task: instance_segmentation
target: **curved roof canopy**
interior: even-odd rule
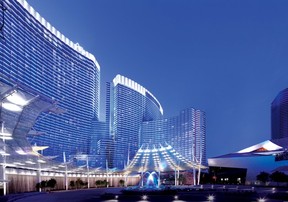
[[[159,171],[163,172],[167,171],[182,170],[189,170],[195,168],[199,169],[199,168],[203,169],[207,168],[200,163],[202,162],[192,162],[187,159],[180,154],[171,146],[166,143],[164,147],[160,144],[158,145],[153,145],[150,148],[149,145],[142,145],[129,165],[124,169],[127,171],[133,172]]]
[[[38,152],[49,147],[32,147],[27,139],[27,135],[40,134],[44,134],[34,130],[33,127],[38,117],[42,112],[51,113],[61,113],[64,111],[57,107],[57,102],[23,85],[13,82],[8,78],[1,75],[0,80],[0,156],[4,157],[0,159],[0,164],[5,164],[9,167],[18,167],[30,169],[37,168],[39,163],[43,164],[42,168],[44,169],[52,166],[53,162],[51,161],[49,165],[45,157],[39,154]]]

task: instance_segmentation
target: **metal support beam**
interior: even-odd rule
[[[90,178],[89,173],[89,159],[88,154],[86,159],[87,173],[87,187],[89,190],[90,187],[90,185],[89,178],[90,180],[89,176]]]

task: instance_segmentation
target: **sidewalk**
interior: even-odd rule
[[[118,194],[121,192],[122,188],[93,188],[89,189],[69,190],[68,191],[64,190],[58,191],[53,191],[49,193],[47,192],[32,192],[16,194],[7,195],[7,196],[0,197],[0,202],[32,202],[30,201],[37,202],[51,202],[71,202],[71,201],[75,202],[79,202],[84,201],[90,199],[95,199],[95,200],[99,199],[101,194],[108,193]]]

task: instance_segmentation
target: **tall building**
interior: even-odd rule
[[[58,115],[40,115],[32,129],[45,135],[29,137],[29,141],[33,144],[50,147],[42,153],[46,156],[58,156],[58,160],[62,160],[62,154],[64,153],[77,161],[86,163],[87,157],[91,166],[114,167],[123,169],[135,155],[142,143],[160,143],[165,141],[190,159],[206,159],[205,140],[205,114],[199,110],[191,109],[183,110],[179,116],[166,119],[163,119],[163,110],[160,103],[152,93],[134,81],[118,74],[111,83],[107,83],[106,106],[106,123],[99,121],[100,91],[100,67],[94,56],[83,49],[80,45],[69,40],[36,12],[25,0],[0,0],[0,76],[4,75],[15,82],[21,83],[42,94],[59,102],[59,108],[64,109],[65,113]]]
[[[279,93],[273,101],[271,105],[271,135],[272,140],[277,139],[288,137],[288,87],[280,92]]]
[[[145,88],[132,80],[118,74],[109,85],[109,83],[107,84],[106,119],[109,123],[109,133],[111,134],[111,138],[115,143],[115,148],[113,162],[114,166],[121,169],[125,167],[129,161],[134,157],[139,147],[139,133],[142,122],[156,120],[162,118],[163,110],[158,100]]]
[[[88,153],[90,148],[89,141],[92,121],[99,118],[100,67],[94,56],[86,51],[78,44],[71,41],[57,30],[38,13],[24,0],[1,0],[5,9],[2,9],[0,48],[0,74],[4,74],[16,82],[20,82],[45,95],[60,102],[58,107],[65,109],[65,113],[59,116],[52,115],[48,116],[42,115],[35,124],[34,129],[46,133],[38,137],[32,137],[30,140],[32,144],[50,146],[43,154],[62,157],[63,151],[68,155],[79,153]]]
[[[192,108],[188,108],[183,110],[182,110],[178,116],[152,121],[143,122],[141,126],[141,132],[140,145],[145,144],[151,145],[156,144],[154,145],[160,144],[165,145],[166,142],[173,147],[176,151],[187,159],[191,161],[196,161],[200,162],[201,159],[202,164],[206,164],[206,123],[205,112]]]
[[[89,153],[89,165],[92,167],[101,167],[105,168],[106,166],[106,161],[107,159],[110,163],[111,161],[110,153],[112,150],[112,148],[108,147],[107,140],[109,138],[107,129],[107,125],[106,122],[98,121],[100,120],[95,119],[92,123],[92,129],[90,137],[90,139],[88,142],[90,150]]]

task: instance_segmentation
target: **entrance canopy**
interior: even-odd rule
[[[54,167],[55,164],[47,158],[42,156],[38,152],[49,147],[41,146],[31,146],[27,139],[27,135],[39,135],[44,134],[39,131],[35,131],[33,127],[37,119],[41,113],[61,113],[61,110],[57,107],[57,103],[56,101],[37,92],[21,84],[12,81],[8,78],[0,74],[0,164],[10,167],[14,167],[28,169],[39,168],[40,163],[42,169]]]
[[[194,168],[197,169],[205,169],[206,167],[199,162],[194,162],[190,161],[177,152],[173,147],[165,143],[165,146],[160,145],[152,145],[150,146],[146,144],[142,145],[131,162],[125,170],[127,171],[134,172],[158,171],[164,172],[168,171],[181,170],[190,170]]]

